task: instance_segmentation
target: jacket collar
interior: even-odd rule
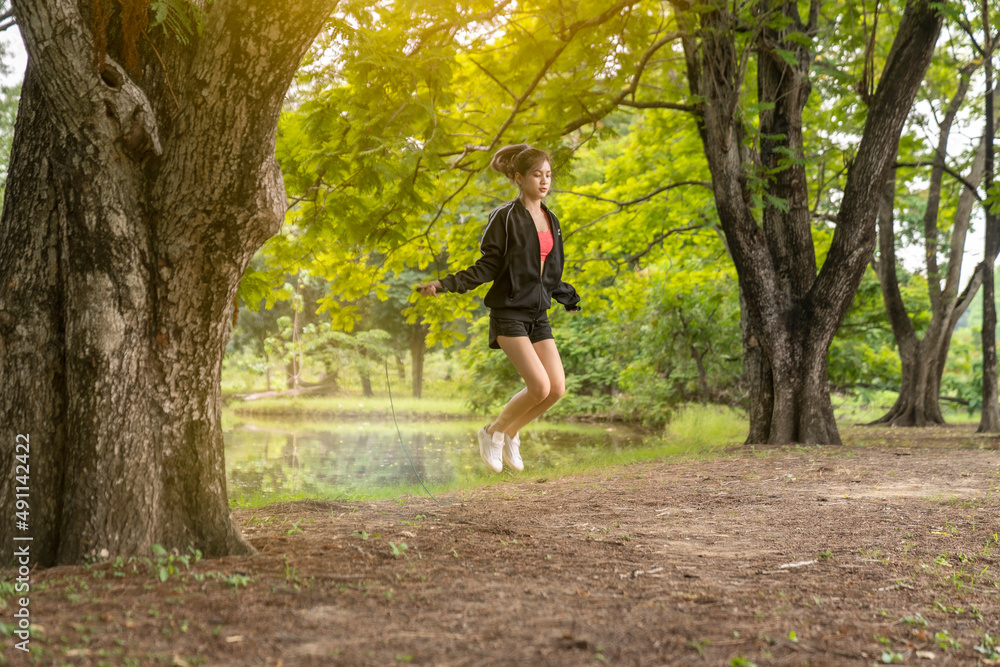
[[[519,208],[526,213],[528,213],[526,208],[521,200],[520,195],[513,200],[514,205]],[[540,203],[542,210],[550,214],[550,215],[554,215],[549,208],[548,208],[543,199]]]
[[[559,221],[555,213],[554,213],[547,207],[543,200],[540,204],[542,208],[548,215],[548,216],[554,236],[561,238],[561,230]],[[519,196],[513,200],[514,209],[520,211],[519,215],[523,214],[530,222],[530,215]],[[524,224],[528,224],[526,221]]]

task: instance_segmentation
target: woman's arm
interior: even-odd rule
[[[422,296],[436,296],[437,292],[442,290],[442,285],[440,280],[434,280],[427,283],[416,285],[414,289],[420,292]]]
[[[581,298],[571,284],[564,282],[560,282],[558,286],[553,290],[552,295],[559,303],[563,304],[566,310],[570,312],[576,312],[581,310],[580,304]]]
[[[483,235],[480,248],[482,255],[473,266],[446,277],[440,280],[441,287],[438,291],[465,293],[487,282],[494,280],[502,267],[507,244],[507,239],[505,222],[501,215],[501,211],[506,209],[496,209],[492,214]]]

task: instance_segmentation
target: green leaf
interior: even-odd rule
[[[799,62],[794,52],[782,49],[775,49],[774,51],[784,62],[790,66],[795,67],[799,66]]]
[[[787,33],[784,37],[786,40],[809,48],[813,42],[812,38],[805,33],[797,31]]]
[[[187,45],[194,34],[201,34],[204,25],[205,15],[203,10],[191,0],[152,0],[150,7],[153,14],[150,26],[162,28],[182,44]]]
[[[251,311],[258,312],[262,304],[267,301],[272,292],[272,284],[269,272],[248,270],[239,284],[237,295],[238,299]]]
[[[787,200],[783,198],[779,198],[765,193],[764,197],[768,203],[786,214],[789,210],[789,205]]]

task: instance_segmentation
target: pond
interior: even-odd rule
[[[440,488],[461,485],[462,481],[493,475],[479,459],[476,432],[484,422],[451,421],[400,423],[401,437],[413,462],[412,466],[400,443],[395,424],[363,421],[309,424],[242,418],[228,418],[224,425],[226,464],[230,497],[353,497],[378,495],[378,491],[420,485],[414,467],[426,484]],[[563,468],[641,444],[643,435],[622,426],[541,423],[523,429],[521,451],[528,471],[541,472]]]

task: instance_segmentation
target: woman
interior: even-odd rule
[[[519,197],[491,212],[481,243],[482,256],[472,267],[416,287],[423,296],[433,296],[441,292],[464,293],[489,281],[494,282],[483,300],[490,309],[489,348],[503,350],[525,382],[525,387],[512,398],[497,418],[478,432],[480,456],[494,472],[501,472],[504,461],[516,471],[522,471],[519,430],[558,401],[565,391],[564,371],[547,316],[553,297],[571,312],[579,311],[580,298],[573,287],[561,280],[564,260],[561,233],[558,220],[542,202],[551,185],[551,159],[544,151],[522,144],[501,148],[489,163],[492,169],[506,176],[520,188]]]

